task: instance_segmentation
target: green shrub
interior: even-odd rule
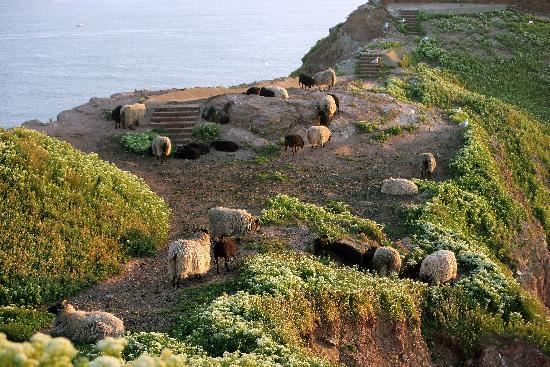
[[[154,239],[146,234],[141,230],[132,228],[123,234],[120,240],[122,249],[124,253],[130,256],[153,256],[156,252],[157,249],[155,245]]]
[[[192,135],[197,139],[203,142],[208,144],[215,140],[219,137],[220,131],[219,125],[215,123],[209,122],[199,124],[194,127],[192,131]]]
[[[110,121],[112,120],[112,114],[113,110],[109,109],[105,109],[103,112],[103,116],[105,120]]]
[[[129,151],[134,153],[143,154],[151,152],[151,144],[153,140],[158,134],[149,130],[148,132],[132,132],[123,134],[120,138],[120,142],[124,148]]]
[[[278,171],[273,171],[275,172],[267,172],[258,174],[258,178],[263,181],[265,181],[270,180],[268,181],[284,182],[288,181],[288,177],[282,173]]]
[[[0,270],[0,304],[34,305],[58,300],[75,292],[85,286],[116,273],[126,256],[121,244],[121,237],[130,230],[138,230],[151,240],[157,249],[167,238],[170,211],[164,201],[151,191],[142,179],[120,170],[113,165],[99,159],[96,154],[83,154],[68,144],[27,129],[14,129],[9,131],[0,131],[0,191],[3,195],[0,205]]]
[[[375,123],[371,122],[361,121],[359,121],[355,123],[355,125],[357,129],[360,133],[370,133],[377,130],[377,126]]]
[[[324,234],[334,238],[338,238],[347,235],[364,235],[379,243],[385,243],[387,240],[380,226],[373,221],[354,216],[350,212],[340,205],[337,208],[343,212],[335,213],[333,208],[329,206],[329,210],[315,205],[302,202],[299,199],[285,195],[280,194],[269,199],[267,203],[267,208],[262,212],[261,220],[263,224],[269,224],[278,225],[283,224],[302,223],[308,225],[311,229],[320,234]]]
[[[23,341],[27,340],[38,331],[48,325],[53,321],[53,315],[49,313],[28,308],[9,306],[4,307],[0,307],[0,333],[6,334],[9,340],[16,341]]]

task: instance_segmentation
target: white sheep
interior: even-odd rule
[[[48,312],[52,313],[56,315],[51,333],[52,336],[66,337],[75,343],[94,343],[107,337],[119,337],[123,335],[125,330],[123,321],[110,313],[99,311],[88,312],[74,309],[75,308],[65,300],[48,308]]]
[[[389,247],[383,247],[377,248],[374,254],[372,261],[372,266],[373,270],[377,272],[379,276],[386,276],[393,272],[399,273],[401,266],[401,258],[399,253],[396,249]]]
[[[452,251],[446,250],[439,250],[427,256],[422,261],[420,271],[420,279],[427,281],[432,285],[435,285],[445,283],[456,278],[457,274],[457,263],[455,255]]]
[[[421,177],[423,178],[427,176],[431,176],[433,173],[436,167],[436,162],[435,158],[432,153],[427,152],[429,153],[422,153],[419,160],[419,164],[421,172]]]
[[[418,193],[418,188],[416,184],[412,181],[406,179],[398,178],[390,178],[382,181],[381,188],[381,193],[393,195],[412,195]]]
[[[329,119],[336,113],[337,109],[337,105],[335,99],[330,95],[326,95],[318,102],[319,111],[327,113],[326,114],[326,115]]]
[[[123,106],[120,111],[120,117],[122,125],[122,128],[131,128],[135,125],[139,125],[140,122],[144,117],[146,113],[146,105],[139,103],[136,103]]]
[[[335,84],[336,80],[336,75],[335,71],[331,68],[327,69],[327,70],[316,73],[313,77],[315,84],[315,85],[319,87],[319,90],[321,90],[323,86],[327,86],[328,89],[332,88]]]
[[[152,140],[151,144],[151,148],[152,152],[153,155],[162,159],[166,159],[170,156],[171,150],[171,142],[169,138],[164,136],[157,136]]]
[[[181,280],[184,280],[193,275],[198,276],[206,274],[210,267],[211,258],[210,243],[210,236],[206,230],[197,234],[196,238],[192,239],[180,239],[173,242],[169,245],[167,261],[169,278],[172,282],[172,286],[179,286]]]
[[[307,131],[307,137],[308,141],[313,148],[320,146],[324,146],[331,138],[332,134],[330,130],[325,126],[311,126]]]
[[[288,99],[289,97],[288,91],[284,88],[279,86],[266,86],[264,88],[273,92],[274,93],[274,97],[277,98]]]
[[[259,220],[245,210],[241,209],[234,209],[222,207],[215,207],[208,210],[209,223],[209,231],[213,238],[220,238],[221,236],[236,237],[243,236],[252,231],[255,231],[259,229]]]

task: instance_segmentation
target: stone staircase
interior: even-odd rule
[[[192,139],[192,130],[199,118],[199,104],[178,104],[176,105],[162,105],[155,107],[152,113],[149,127],[157,129],[162,129],[166,132],[165,135],[169,137],[174,146],[183,144]]]
[[[416,10],[401,10],[400,13],[401,17],[401,21],[404,19],[405,28],[408,34],[414,35],[418,35],[422,34],[420,26],[417,19],[417,15],[418,11]]]
[[[382,54],[378,53],[362,53],[358,59],[356,72],[359,77],[364,79],[377,78],[379,75],[381,68],[381,62]]]

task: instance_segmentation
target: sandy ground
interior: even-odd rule
[[[402,206],[421,202],[425,199],[422,194],[412,197],[394,197],[381,194],[379,188],[382,180],[389,177],[420,177],[415,158],[422,152],[431,151],[438,157],[438,166],[434,179],[439,181],[449,177],[448,166],[451,157],[461,146],[458,128],[442,119],[437,111],[431,111],[427,123],[418,123],[418,131],[393,137],[383,144],[372,141],[372,134],[353,134],[349,139],[329,143],[325,148],[312,149],[308,145],[295,156],[282,154],[261,166],[250,161],[256,154],[249,150],[240,150],[234,153],[213,152],[194,161],[172,159],[165,163],[160,163],[152,157],[140,156],[123,151],[116,138],[122,131],[114,129],[114,123],[103,119],[101,110],[134,100],[135,96],[126,94],[99,100],[60,114],[60,122],[49,126],[31,126],[68,142],[86,152],[96,152],[104,159],[143,178],[155,192],[164,198],[173,211],[170,239],[186,236],[194,227],[207,225],[207,210],[214,206],[246,208],[256,215],[264,208],[266,198],[283,192],[309,202],[323,204],[330,200],[344,201],[350,205],[353,213],[376,221],[385,226],[392,239],[399,239],[403,225]],[[166,248],[153,257],[134,259],[125,265],[121,274],[94,286],[70,299],[78,308],[107,310],[123,318],[128,330],[164,331],[170,328],[173,321],[167,314],[177,300],[179,291],[172,288],[167,280],[165,264]],[[264,228],[259,236],[263,238],[275,237],[302,251],[312,238],[306,229],[298,227],[284,228]],[[180,98],[203,98],[211,89],[174,91],[154,97],[164,101]],[[342,115],[336,117],[336,121],[352,121],[364,112],[358,107],[342,106]],[[227,274],[216,275],[214,269],[202,279],[189,281],[186,286],[196,286],[225,279]],[[289,179],[283,182],[260,179],[259,174],[278,171]],[[375,94],[363,97],[370,108],[383,102]],[[343,82],[334,90],[348,100],[352,98]],[[241,257],[249,252],[241,248]]]

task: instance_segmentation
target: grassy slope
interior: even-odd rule
[[[181,317],[173,334],[178,340],[151,333],[129,337],[133,349],[129,359],[144,351],[159,355],[159,345],[173,346],[176,350],[193,355],[194,365],[259,365],[318,366],[326,363],[310,356],[303,348],[304,338],[320,318],[333,318],[342,313],[357,315],[383,312],[391,317],[407,320],[413,328],[420,324],[427,338],[435,331],[443,331],[458,345],[469,347],[481,336],[492,333],[507,333],[534,341],[550,354],[550,327],[543,317],[540,303],[521,288],[511,275],[510,251],[514,245],[514,237],[520,226],[534,214],[543,224],[548,234],[548,163],[547,105],[537,98],[539,92],[547,90],[547,72],[541,58],[533,61],[534,72],[528,73],[529,83],[518,83],[519,69],[509,74],[510,67],[521,67],[522,63],[509,61],[494,63],[470,56],[469,43],[450,46],[436,41],[422,42],[417,58],[442,67],[442,71],[426,65],[418,65],[408,78],[391,80],[387,89],[396,96],[445,109],[461,107],[461,112],[452,113],[459,120],[467,116],[470,123],[464,134],[464,147],[453,162],[456,178],[440,184],[419,181],[420,187],[430,193],[429,202],[409,213],[418,249],[406,257],[406,266],[411,267],[425,255],[437,249],[445,248],[455,251],[463,275],[456,285],[430,287],[408,280],[382,279],[353,270],[327,265],[313,258],[293,255],[263,255],[249,260],[243,265],[236,283],[214,285],[185,293],[176,312]],[[296,218],[318,232],[332,234],[367,232],[374,239],[383,241],[384,237],[375,224],[346,214],[308,205],[287,197],[273,198],[263,220],[270,223],[292,222]],[[522,32],[522,22],[528,19],[513,13],[501,13],[502,27],[512,31],[508,38],[517,42],[506,47],[522,48],[524,61],[534,57],[536,43],[548,44],[548,23],[533,21],[538,32]],[[465,27],[475,34],[477,18],[443,17],[447,28]],[[485,75],[488,64],[500,83]],[[528,205],[518,199],[518,192],[525,192]],[[519,84],[524,90],[520,93],[514,93]],[[479,21],[488,22],[484,15]]]

